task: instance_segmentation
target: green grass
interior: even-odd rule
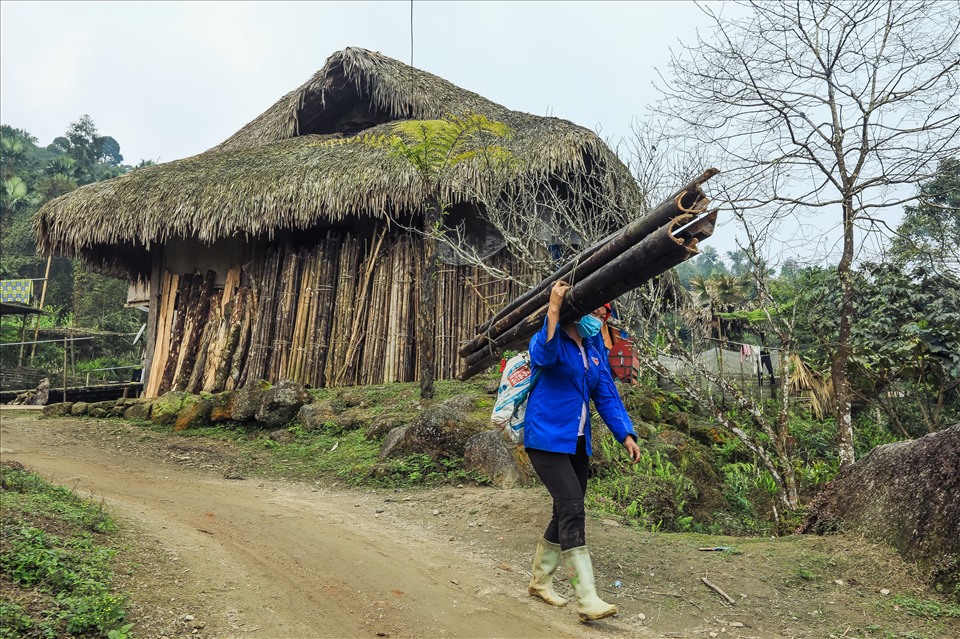
[[[932,619],[960,618],[960,606],[951,604],[940,603],[932,600],[920,599],[908,596],[896,596],[893,602],[895,606],[913,616]]]
[[[115,530],[115,523],[101,505],[85,500],[66,488],[51,485],[36,475],[14,464],[5,464],[0,467],[0,511],[3,515],[0,536],[0,576],[3,586],[0,598],[0,639],[19,637],[40,638],[70,636],[122,638],[128,636],[129,625],[124,626],[126,597],[113,591],[111,561],[116,552],[111,543],[110,532]]]

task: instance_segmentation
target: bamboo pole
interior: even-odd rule
[[[583,263],[610,242],[615,241],[622,245],[624,235],[632,236],[634,241],[638,241],[676,216],[682,213],[693,213],[705,210],[709,202],[701,188],[704,183],[720,172],[717,168],[710,168],[665,200],[653,210],[624,228],[612,233],[567,262],[540,284],[518,297],[500,312],[498,316],[478,327],[477,333],[485,333],[499,317],[528,302],[530,307],[534,308],[540,305],[529,300],[545,290],[549,291],[555,281],[566,278],[571,285],[585,269]],[[626,246],[632,245],[627,241]]]
[[[228,370],[224,384],[214,386],[226,390],[232,390],[238,387],[242,374],[246,367],[252,330],[252,316],[253,310],[256,306],[253,291],[250,287],[243,287],[238,292],[238,299],[241,303],[240,318],[240,327],[238,331],[237,345],[229,361]]]
[[[337,380],[337,385],[341,386],[346,385],[346,381],[354,382],[356,373],[356,359],[363,342],[364,334],[360,326],[366,319],[364,311],[368,309],[367,301],[371,280],[387,230],[385,225],[367,257],[367,262],[362,279],[355,292],[354,300],[351,305],[352,313],[350,329],[350,335],[344,357],[344,361]]]
[[[690,215],[680,217],[649,235],[635,246],[598,270],[590,276],[573,285],[565,297],[560,316],[561,322],[566,322],[587,314],[604,303],[613,299],[666,271],[697,253],[697,238],[674,237],[673,230],[690,221]],[[549,304],[545,303],[533,313],[518,321],[494,341],[465,357],[466,369],[457,377],[462,380],[468,379],[494,363],[502,351],[522,344],[539,330]],[[629,272],[630,278],[624,277]]]
[[[163,282],[161,286],[161,294],[157,302],[160,306],[154,353],[151,370],[148,380],[148,388],[145,394],[146,397],[156,397],[162,385],[170,349],[171,333],[174,327],[176,312],[176,300],[180,287],[180,274],[172,274],[168,271],[163,274]]]
[[[477,337],[461,349],[460,355],[465,356],[487,342],[494,340],[517,321],[548,301],[553,283],[564,278],[571,285],[588,276],[676,217],[684,213],[704,211],[709,202],[700,188],[701,184],[717,173],[716,169],[711,169],[663,202],[652,211],[599,242],[565,264],[533,289],[517,298],[490,321],[479,327]]]
[[[327,366],[331,351],[330,337],[336,290],[336,281],[337,267],[339,263],[340,243],[334,240],[329,232],[323,243],[324,248],[321,275],[321,296],[317,311],[318,322],[316,332],[317,340],[315,344],[314,368],[315,372],[313,376],[315,386],[324,388],[327,384]]]

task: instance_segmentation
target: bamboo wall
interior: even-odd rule
[[[172,390],[217,392],[232,389],[258,379],[291,379],[315,387],[363,385],[418,380],[416,325],[419,309],[422,264],[421,247],[411,236],[381,232],[367,239],[332,233],[311,247],[297,248],[287,244],[257,248],[248,266],[231,268],[225,275],[209,271],[183,275],[163,273],[160,283],[154,355],[145,393],[148,398]],[[441,266],[435,312],[437,321],[437,379],[451,379],[460,371],[459,348],[473,337],[477,326],[522,291],[516,282],[496,280],[475,266]],[[489,265],[532,282],[530,272],[519,273],[504,250],[489,260]],[[225,280],[222,288],[215,287],[217,280]]]

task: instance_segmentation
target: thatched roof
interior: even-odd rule
[[[599,180],[600,188],[616,200],[636,201],[636,188],[626,168],[594,132],[558,118],[536,116],[510,110],[433,75],[371,51],[350,47],[332,55],[320,71],[221,144],[196,156],[140,169],[107,181],[90,184],[48,203],[38,212],[35,223],[40,250],[79,257],[106,272],[140,277],[149,272],[149,247],[175,237],[189,237],[208,242],[240,233],[270,237],[280,229],[304,229],[358,215],[383,216],[419,210],[425,198],[421,181],[409,165],[388,155],[387,150],[366,144],[324,144],[330,140],[363,134],[391,134],[394,121],[435,119],[471,111],[508,125],[513,135],[503,142],[527,176],[569,175],[589,171]],[[495,197],[491,189],[503,187],[485,183],[478,169],[464,163],[444,186],[450,202],[462,201],[464,190]]]

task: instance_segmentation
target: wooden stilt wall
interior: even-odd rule
[[[416,356],[420,269],[419,246],[411,236],[378,232],[364,239],[332,232],[311,247],[272,246],[255,250],[248,265],[228,270],[222,289],[214,286],[214,272],[177,275],[165,272],[160,279],[161,292],[157,314],[156,345],[146,394],[153,397],[169,390],[216,392],[236,388],[261,378],[274,382],[287,378],[315,387],[386,383],[418,380]],[[517,282],[498,279],[475,267],[442,265],[438,275],[437,308],[429,309],[437,318],[437,374],[442,380],[456,377],[460,364],[458,350],[475,335],[476,328],[524,290]],[[537,280],[531,273],[519,272],[507,255],[499,254],[490,259],[490,265],[528,282]]]

